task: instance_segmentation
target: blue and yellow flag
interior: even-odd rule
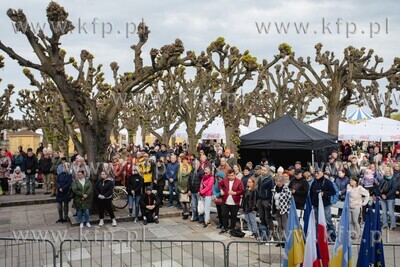
[[[305,236],[307,236],[308,226],[309,221],[311,212],[312,212],[312,205],[310,195],[308,194],[306,198],[306,206],[304,214],[304,219],[303,217],[304,223],[304,230]]]
[[[296,209],[295,201],[293,195],[291,198],[291,203],[289,212],[288,217],[288,221],[286,229],[286,233],[285,252],[283,264],[284,267],[294,267],[299,265],[303,263],[305,249],[304,236],[300,224]]]
[[[331,267],[341,266],[344,267],[353,267],[352,258],[352,247],[351,240],[350,217],[350,205],[349,203],[350,193],[347,193],[340,220],[338,232],[338,236],[336,239],[332,258],[330,264]]]

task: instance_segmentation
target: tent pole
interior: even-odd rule
[[[312,166],[314,166],[314,150],[312,150]]]

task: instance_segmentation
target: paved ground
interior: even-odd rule
[[[117,211],[118,227],[112,227],[109,222],[101,228],[94,224],[92,228],[79,228],[71,214],[73,224],[69,223],[60,224],[55,222],[58,217],[55,203],[46,203],[54,200],[47,195],[43,195],[39,189],[35,196],[16,195],[10,196],[0,196],[0,237],[18,237],[21,241],[15,242],[0,240],[0,266],[42,266],[51,265],[52,255],[51,244],[47,243],[26,241],[25,238],[42,238],[50,240],[54,245],[57,263],[63,262],[63,266],[105,266],[109,265],[120,266],[224,266],[224,248],[232,241],[253,241],[249,238],[233,238],[228,235],[219,235],[214,223],[207,230],[195,222],[185,221],[179,217],[181,210],[165,208],[161,209],[161,217],[159,225],[151,224],[144,226],[140,222],[134,225],[132,219],[126,218],[127,210]],[[273,266],[281,266],[283,251],[273,245],[249,244],[234,243],[229,246],[229,252],[230,266],[265,266],[267,262]],[[400,247],[385,249],[386,266],[394,266],[394,259],[400,264]],[[384,232],[383,241],[393,243],[400,243],[400,230]],[[82,240],[82,242],[68,241],[61,242],[69,239]],[[97,221],[97,216],[92,215],[90,220]],[[356,245],[353,250],[355,257],[358,251]],[[25,204],[10,206],[10,203]],[[122,242],[118,240],[129,240],[132,242]],[[194,242],[200,240],[206,243]],[[146,240],[138,243],[137,240]],[[212,219],[216,219],[214,213]],[[104,243],[98,240],[106,240]]]

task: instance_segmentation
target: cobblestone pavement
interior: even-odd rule
[[[47,239],[53,242],[58,265],[61,260],[64,266],[112,266],[148,266],[204,266],[224,266],[224,250],[230,241],[255,241],[250,238],[234,238],[226,234],[220,236],[214,223],[209,227],[205,229],[197,223],[189,220],[182,220],[179,215],[181,211],[175,208],[162,208],[160,212],[160,224],[149,223],[145,227],[140,221],[134,225],[132,218],[127,217],[127,210],[117,211],[118,226],[113,228],[108,220],[102,228],[97,226],[97,216],[91,214],[92,228],[85,227],[81,229],[76,224],[76,219],[72,215],[73,210],[69,210],[72,223],[55,223],[58,218],[55,202],[49,203],[45,201],[55,201],[38,190],[35,196],[18,195],[8,196],[0,196],[0,237],[12,237],[20,239],[19,243],[0,239],[0,266],[7,266],[44,266],[52,264],[52,248],[50,243],[25,241],[26,238]],[[230,266],[264,266],[269,263],[273,266],[280,266],[284,250],[273,245],[255,244],[244,244],[234,243],[229,246],[229,256]],[[400,264],[400,247],[385,249],[386,266],[394,266],[394,258]],[[400,243],[400,230],[383,232],[383,242]],[[353,252],[356,259],[358,252],[358,247],[354,246]],[[62,241],[71,239],[82,240],[82,242]],[[11,202],[18,202],[19,205],[7,206]],[[200,240],[206,241],[206,243],[193,242]],[[212,219],[216,220],[216,214],[212,214]],[[118,240],[129,240],[132,242],[122,242]],[[146,240],[146,242],[136,242],[139,240]],[[41,204],[33,204],[33,200]],[[107,240],[104,243],[98,240]]]

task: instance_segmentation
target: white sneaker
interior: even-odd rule
[[[117,226],[117,223],[115,219],[116,218],[112,219],[112,226],[115,227]]]
[[[102,219],[100,219],[99,226],[100,227],[104,226],[104,220]]]
[[[82,223],[80,223],[80,228],[83,228],[84,226],[84,224]]]
[[[91,225],[88,221],[86,224],[86,227],[91,228]]]

